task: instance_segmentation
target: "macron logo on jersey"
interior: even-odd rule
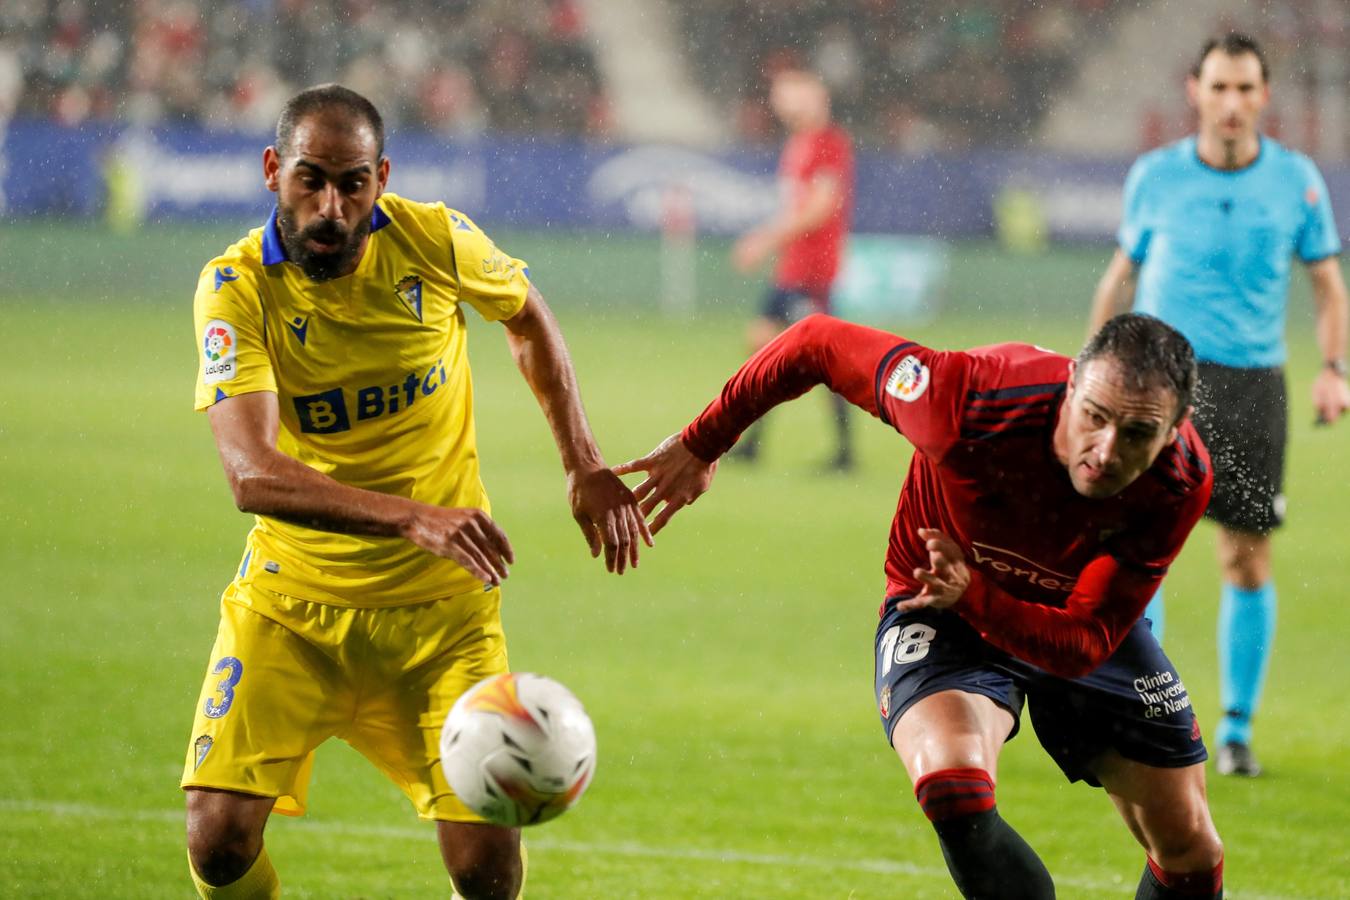
[[[231,265],[222,268],[218,266],[215,270],[214,279],[214,292],[218,293],[224,283],[236,281],[240,277]]]
[[[296,316],[291,320],[286,323],[290,330],[303,347],[306,342],[308,323],[307,317]]]

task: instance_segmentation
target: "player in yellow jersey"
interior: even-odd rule
[[[565,467],[571,509],[593,554],[617,574],[638,563],[638,541],[652,542],[632,494],[605,465],[586,421],[562,334],[522,262],[503,253],[461,212],[384,193],[390,171],[379,113],[366,99],[335,84],[305,90],[287,103],[263,160],[264,182],[278,197],[272,218],[203,269],[194,304],[200,364],[195,407],[206,410],[237,506],[258,515],[237,574],[222,597],[221,622],[197,708],[184,771],[189,862],[200,895],[220,898],[277,896],[280,885],[262,844],[269,813],[303,814],[313,749],[339,735],[371,760],[405,792],[422,818],[436,821],[442,857],[458,892],[466,898],[514,898],[524,882],[518,831],[483,823],[452,794],[439,768],[438,733],[451,704],[473,683],[508,668],[499,612],[499,586],[515,556],[506,535],[492,519],[478,468],[463,307],[504,325],[513,354],[549,421]]]

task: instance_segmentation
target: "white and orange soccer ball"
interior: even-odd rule
[[[596,759],[596,740],[593,725],[580,701],[558,681],[530,673],[503,673],[480,682],[458,700],[447,717],[441,733],[441,764],[452,790],[471,809],[493,823],[514,827],[539,824],[556,818],[578,801],[593,777]]]

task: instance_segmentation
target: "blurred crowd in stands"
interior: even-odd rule
[[[690,52],[706,62],[700,66],[708,89],[730,109],[744,138],[764,138],[773,132],[772,116],[764,102],[764,80],[781,67],[800,66],[819,71],[833,91],[835,114],[865,141],[915,155],[940,147],[1017,144],[1030,135],[1053,94],[1073,68],[1080,49],[1093,43],[1083,37],[1104,28],[1119,5],[1108,0],[958,0],[948,3],[901,0],[688,0],[681,5]]]
[[[120,0],[0,0],[0,116],[5,112],[6,73],[22,85],[10,88],[12,113],[72,122],[115,119],[147,124],[176,123],[264,130],[272,128],[282,103],[295,89],[336,79],[372,98],[391,125],[423,128],[451,135],[470,135],[488,130],[603,135],[610,129],[607,105],[577,0]]]
[[[412,127],[458,137],[493,131],[619,137],[583,10],[601,15],[608,1],[560,0],[0,0],[0,122],[16,114],[74,123],[99,119],[268,130],[285,98],[301,86],[336,79],[372,97],[393,127]],[[1018,146],[1034,134],[1047,107],[1099,40],[1133,3],[1091,0],[651,0],[672,9],[676,48],[687,54],[690,72],[741,141],[772,141],[778,130],[765,98],[771,74],[785,66],[815,68],[832,89],[836,114],[866,145],[911,154],[973,146]],[[1317,98],[1343,97],[1350,78],[1350,0],[1265,0],[1233,6],[1233,15],[1212,25],[1247,27],[1266,43],[1279,88],[1277,100],[1296,95],[1318,110]],[[1192,125],[1179,92],[1160,100],[1144,129],[1160,140]],[[1277,103],[1270,127],[1294,128]]]
[[[776,127],[766,101],[766,80],[780,67],[805,67],[820,72],[832,89],[837,117],[851,127],[863,142],[908,154],[973,146],[1017,146],[1033,136],[1049,104],[1121,15],[1138,4],[1097,0],[831,0],[681,0],[681,27],[705,87],[736,122],[741,138],[768,139]],[[1266,0],[1259,4],[1240,4],[1212,26],[1215,33],[1234,26],[1250,30],[1266,44],[1282,90],[1310,79],[1350,77],[1350,3],[1345,0]],[[1180,9],[1159,6],[1159,28]],[[1192,61],[1188,57],[1177,65],[1178,83]],[[1185,129],[1194,124],[1182,106]],[[1317,60],[1341,60],[1329,67]]]

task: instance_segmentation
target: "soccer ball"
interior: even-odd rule
[[[492,823],[513,827],[538,824],[556,818],[578,801],[592,779],[596,758],[596,740],[593,726],[580,701],[558,681],[530,673],[503,673],[480,682],[458,700],[447,717],[441,733],[441,765],[454,793],[471,809]]]

